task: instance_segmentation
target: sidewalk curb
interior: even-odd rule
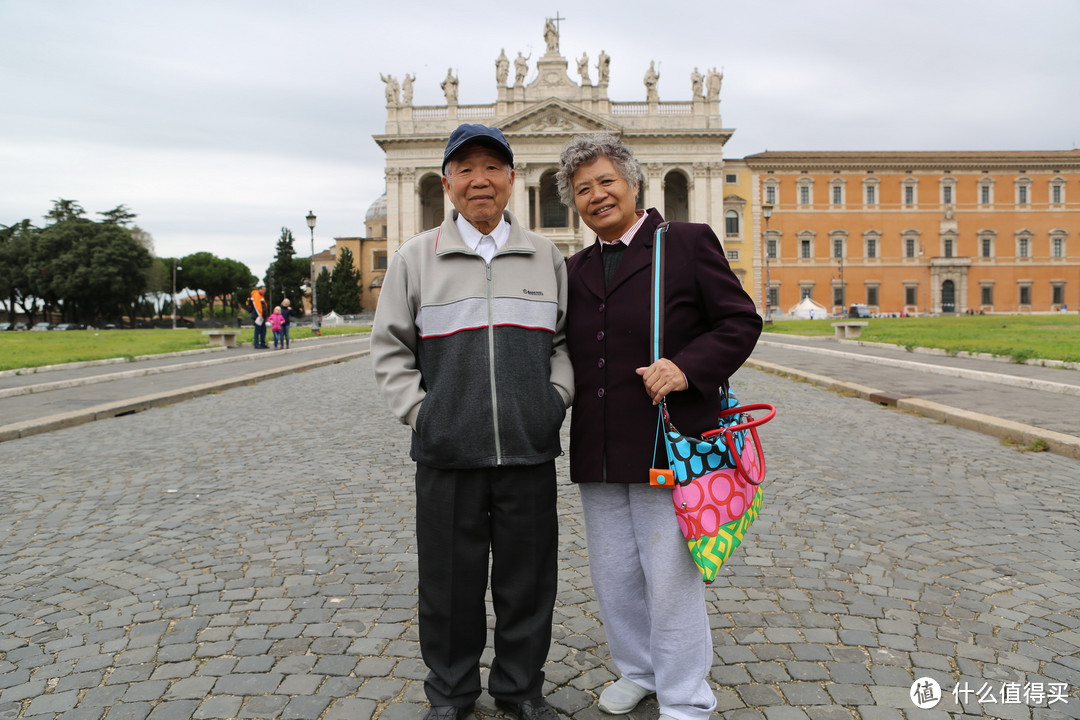
[[[885,391],[779,365],[765,361],[750,359],[745,362],[746,366],[775,374],[788,376],[830,389],[853,394],[862,399],[893,406],[900,410],[913,413],[955,426],[993,436],[1020,445],[1029,445],[1037,441],[1045,442],[1051,452],[1080,461],[1080,438],[1037,427],[944,405],[934,402],[908,396],[896,396]]]
[[[18,423],[0,426],[0,442],[21,438],[83,424],[97,420],[129,414],[189,399],[302,371],[347,361],[368,355],[371,350],[365,349],[357,351],[282,367],[254,372],[224,380],[200,384],[181,389],[146,395],[136,398],[123,400]]]

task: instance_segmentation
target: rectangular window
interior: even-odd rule
[[[387,270],[387,253],[384,251],[378,251],[374,253],[373,260],[373,270]]]
[[[809,259],[812,257],[811,252],[811,240],[802,240],[800,244],[801,250],[801,258],[805,259]]]
[[[878,286],[867,286],[867,295],[866,304],[872,306],[876,306],[879,304],[878,299]]]
[[[1064,304],[1065,288],[1063,284],[1054,284],[1052,287],[1052,304],[1056,305],[1060,305]]]
[[[737,214],[733,211],[729,211],[725,218],[725,235],[739,235],[739,219]]]
[[[953,258],[953,250],[954,244],[952,239],[946,238],[944,241],[944,256],[947,258]]]
[[[912,258],[916,257],[916,247],[915,238],[905,238],[905,257]]]
[[[839,258],[843,257],[843,248],[844,244],[842,239],[834,239],[833,244],[833,258]]]
[[[803,185],[799,187],[800,197],[800,205],[810,205],[810,187],[807,185]]]
[[[989,185],[982,185],[980,188],[980,203],[984,205],[989,205],[991,201],[990,196],[990,189],[991,189]]]
[[[725,178],[725,182],[731,184],[737,183],[738,179],[736,174],[726,174]]]
[[[768,287],[768,305],[771,307],[775,307],[779,306],[779,288],[775,287]]]
[[[833,305],[844,306],[844,294],[842,286],[835,286],[833,289]]]
[[[740,251],[738,250],[727,250],[726,255],[727,259],[731,261],[739,261]]]
[[[802,299],[812,298],[812,287],[802,287],[800,293]]]
[[[1028,285],[1021,285],[1019,288],[1019,305],[1031,305],[1031,287]]]
[[[1052,239],[1052,257],[1061,259],[1064,255],[1064,244],[1062,238],[1057,237]]]
[[[774,185],[770,185],[766,187],[766,204],[776,204],[776,189]]]
[[[917,286],[905,286],[905,305],[912,306],[917,306],[917,293],[918,289]]]
[[[943,204],[952,204],[953,200],[952,198],[953,194],[953,190],[952,186],[947,185],[943,187]]]
[[[865,191],[866,189],[866,205],[876,205],[876,187],[872,185],[867,185]]]
[[[1028,189],[1026,185],[1022,185],[1018,187],[1018,204],[1023,205],[1028,205]]]
[[[1018,247],[1017,254],[1019,258],[1029,258],[1029,240],[1026,238],[1021,238],[1018,242]]]
[[[841,205],[843,202],[843,188],[838,185],[832,187],[832,203],[835,205]]]
[[[992,258],[992,239],[987,237],[981,238],[981,256],[984,258]]]
[[[866,254],[867,258],[871,259],[875,259],[877,256],[877,240],[874,238],[868,238],[866,246]]]
[[[904,205],[914,205],[914,187],[910,185],[904,186]]]
[[[766,251],[768,259],[777,259],[777,241],[774,239],[768,239],[766,242]]]
[[[981,305],[993,305],[993,286],[986,285],[981,287]]]
[[[1052,203],[1055,204],[1062,204],[1062,189],[1061,185],[1054,184],[1051,189]]]

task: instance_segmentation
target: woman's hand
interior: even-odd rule
[[[669,393],[688,389],[687,381],[683,373],[674,363],[667,359],[662,358],[649,366],[636,369],[636,373],[642,376],[646,391],[652,400],[653,405],[658,405]]]

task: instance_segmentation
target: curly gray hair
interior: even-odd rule
[[[564,147],[560,156],[560,167],[556,174],[557,189],[562,202],[569,207],[575,207],[572,184],[574,175],[580,166],[591,162],[601,157],[605,157],[611,161],[617,171],[636,191],[643,180],[643,174],[640,165],[629,148],[617,137],[609,133],[596,133],[588,135],[581,135],[573,137]]]

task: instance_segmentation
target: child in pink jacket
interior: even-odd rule
[[[279,347],[284,347],[284,343],[282,335],[282,328],[284,320],[284,316],[282,315],[280,306],[276,306],[268,319],[273,334],[274,342],[274,349],[279,349]]]

